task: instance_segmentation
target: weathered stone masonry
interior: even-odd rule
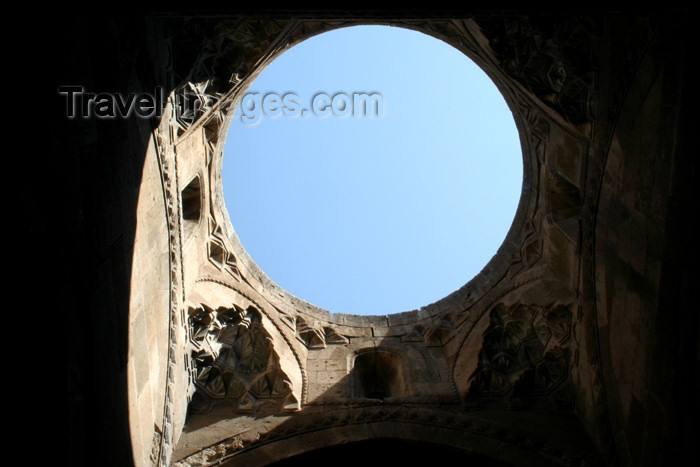
[[[68,337],[68,456],[73,465],[261,465],[339,445],[387,438],[449,449],[508,465],[692,465],[698,454],[690,430],[697,412],[697,314],[689,303],[691,240],[686,218],[698,209],[690,190],[697,163],[689,155],[689,24],[683,11],[647,16],[612,13],[571,16],[476,10],[458,13],[417,12],[375,16],[369,13],[259,13],[188,16],[167,14],[92,22],[85,18],[43,22],[53,38],[47,60],[56,70],[48,100],[59,103],[48,132],[54,157],[41,167],[36,186],[26,190],[35,233],[57,236],[64,273],[58,278]],[[521,136],[524,172],[521,200],[513,225],[498,253],[479,275],[442,300],[411,312],[369,317],[331,314],[290,295],[269,280],[242,249],[223,204],[220,174],[222,145],[229,118],[223,106],[195,107],[184,101],[234,101],[267,63],[292,45],[317,33],[355,24],[389,24],[428,33],[461,50],[484,69],[505,96]],[[141,92],[163,86],[167,99],[161,118],[69,120],[56,88],[72,83],[103,92]]]

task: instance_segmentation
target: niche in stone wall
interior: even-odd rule
[[[374,350],[365,352],[356,356],[352,373],[353,388],[354,396],[359,398],[384,399],[404,396],[405,386],[400,359],[395,354],[385,351]]]
[[[573,241],[577,241],[579,228],[578,224],[580,216],[582,204],[581,194],[578,188],[565,178],[558,174],[553,174],[550,182],[549,193],[549,203],[552,221],[561,228],[564,233]]]
[[[184,239],[190,238],[200,220],[202,207],[201,194],[201,184],[199,175],[196,175],[181,192]]]

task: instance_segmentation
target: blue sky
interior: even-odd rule
[[[394,27],[362,26],[334,30],[309,39],[289,49],[266,67],[249,88],[247,114],[260,116],[253,125],[244,118],[233,118],[225,143],[222,175],[224,198],[234,228],[249,255],[270,279],[297,297],[332,312],[381,315],[417,309],[454,292],[478,273],[497,251],[511,225],[519,199],[522,182],[522,154],[512,115],[494,84],[467,56],[438,39],[413,31]],[[383,116],[316,116],[312,110],[312,99],[319,94],[379,93],[383,99]],[[263,95],[296,95],[287,115],[277,109],[277,117],[260,112]],[[272,100],[267,108],[281,107]],[[310,110],[301,117],[302,108]]]

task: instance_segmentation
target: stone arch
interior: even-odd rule
[[[170,100],[170,118],[161,123],[162,135],[160,152],[178,154],[170,169],[176,179],[179,171],[186,175],[204,162],[209,196],[207,222],[201,222],[200,238],[205,239],[208,250],[188,250],[180,261],[196,270],[197,257],[206,256],[234,279],[238,290],[260,295],[271,304],[281,322],[287,323],[294,332],[298,321],[325,322],[324,332],[342,333],[343,326],[370,331],[375,324],[355,316],[344,316],[341,321],[333,315],[289,294],[271,281],[255,264],[242,247],[233,230],[222,200],[220,174],[223,139],[230,119],[225,104],[237,102],[245,88],[263,67],[289,46],[312,36],[338,27],[374,23],[365,21],[346,21],[319,23],[296,19],[284,28],[269,27],[267,32],[274,36],[267,51],[260,50],[257,42],[242,43],[235,47],[225,37],[239,33],[238,25],[214,22],[214,29],[203,26],[201,57],[187,73],[185,82],[177,87]],[[390,21],[386,25],[400,26],[431,35],[457,48],[480,66],[498,87],[512,111],[521,141],[523,157],[523,181],[521,197],[516,214],[506,238],[496,254],[478,275],[452,294],[419,310],[402,314],[400,328],[406,328],[406,341],[420,341],[433,348],[445,347],[456,335],[459,323],[465,318],[463,303],[477,300],[500,281],[513,264],[513,258],[521,255],[523,242],[533,233],[527,228],[532,222],[533,209],[538,203],[536,188],[539,184],[540,173],[536,169],[542,161],[541,139],[533,138],[532,125],[549,118],[538,109],[538,103],[505,73],[483,44],[480,29],[471,21],[462,22],[456,30],[453,22],[429,21],[418,22]],[[455,392],[451,376],[442,374],[438,386],[441,397]],[[185,296],[197,277],[184,275],[172,278]],[[177,237],[171,237],[172,258],[183,255]],[[177,216],[171,220],[176,230],[184,220]],[[423,385],[427,398],[434,397],[427,382]],[[182,393],[185,389],[181,380],[173,393]],[[171,346],[177,342],[178,333],[171,335]],[[160,165],[164,172],[169,171],[164,159]],[[170,365],[173,369],[179,365],[176,358]],[[342,329],[335,331],[333,325],[339,324]],[[202,269],[198,274],[210,274]],[[219,47],[215,53],[210,49]]]
[[[306,387],[308,356],[329,346],[355,346],[360,341],[380,352],[385,338],[387,348],[396,349],[397,361],[411,349],[435,359],[439,368],[450,368],[459,358],[461,344],[488,310],[483,304],[524,282],[537,280],[553,271],[573,290],[577,287],[578,273],[574,266],[579,238],[571,233],[569,220],[581,211],[569,209],[571,196],[581,185],[581,165],[568,159],[585,156],[589,142],[585,134],[566,117],[538,98],[537,92],[565,92],[559,74],[553,90],[546,87],[548,77],[537,76],[537,86],[528,89],[504,67],[477,24],[470,20],[388,21],[389,25],[406,27],[441,39],[468,55],[493,79],[512,111],[522,144],[524,175],[520,202],[508,235],[494,257],[477,276],[449,296],[417,310],[394,316],[367,319],[355,316],[335,316],[287,293],[267,278],[244,251],[233,230],[221,196],[220,170],[224,135],[229,119],[225,102],[235,103],[254,76],[289,45],[336,27],[369,23],[365,21],[323,22],[293,19],[285,25],[275,21],[263,22],[252,19],[248,25],[223,21],[203,22],[199,57],[182,73],[185,78],[170,97],[168,111],[155,133],[154,151],[160,165],[162,189],[169,204],[166,209],[168,215],[170,282],[170,327],[168,351],[168,372],[163,419],[172,426],[155,442],[162,461],[166,461],[184,423],[188,382],[181,369],[187,366],[187,341],[191,338],[184,326],[183,308],[196,284],[206,281],[225,284],[234,292],[257,302],[296,359],[302,387]],[[204,219],[196,225],[198,242],[183,249],[184,228],[189,210],[178,204],[179,183],[202,168],[203,179],[199,186],[206,190]],[[451,398],[458,393],[453,375],[447,372],[425,380],[422,402],[435,401],[437,396]],[[552,230],[544,221],[548,201],[552,211],[561,210],[558,220],[565,224]],[[568,184],[547,184],[547,173],[564,174],[555,180],[566,180]],[[380,360],[390,368],[392,357]],[[557,188],[544,195],[545,185]],[[245,35],[259,26],[256,35]],[[317,375],[327,370],[316,366]],[[458,375],[469,381],[470,373]],[[303,393],[296,401],[306,403]],[[475,351],[483,344],[477,339]]]
[[[422,406],[397,408],[383,402],[365,410],[333,411],[331,405],[316,419],[307,419],[315,407],[289,417],[283,431],[211,442],[211,458],[252,451],[255,444],[319,430],[355,421],[384,429],[391,418],[429,428],[443,423],[484,434],[484,438],[522,447],[522,458],[535,451],[558,465],[581,465],[580,449],[588,453],[586,465],[642,465],[662,458],[666,464],[698,463],[696,432],[698,315],[693,292],[695,235],[687,219],[697,208],[693,175],[695,171],[691,56],[692,15],[683,10],[630,16],[620,13],[568,16],[532,11],[505,12],[478,9],[448,17],[425,9],[395,14],[387,23],[434,30],[483,55],[515,97],[529,164],[527,208],[509,254],[488,267],[493,280],[469,285],[463,293],[408,316],[394,316],[354,323],[275,298],[274,288],[265,307],[280,311],[273,319],[301,358],[316,351],[295,338],[296,317],[318,313],[328,346],[342,346],[344,341],[391,341],[423,347],[456,369],[460,345],[506,292],[514,290],[513,301],[547,307],[555,298],[547,285],[555,282],[571,293],[572,380],[576,390],[575,411],[520,410],[500,413],[504,427],[493,423],[498,414],[446,405],[441,413]],[[182,246],[180,194],[193,170],[211,162],[222,121],[215,110],[153,118],[69,119],[58,86],[85,86],[87,92],[141,93],[160,85],[170,97],[169,110],[185,84],[197,96],[222,96],[283,45],[277,39],[291,33],[298,38],[334,25],[373,21],[371,13],[309,12],[294,16],[286,10],[268,16],[230,12],[224,17],[122,17],[96,22],[83,18],[40,18],[39,35],[46,50],[26,74],[42,101],[51,103],[48,148],[26,172],[30,238],[40,247],[31,274],[44,274],[46,258],[58,258],[60,267],[44,282],[54,286],[60,313],[66,324],[68,416],[53,417],[68,437],[67,452],[70,465],[169,465],[187,407],[185,304],[191,284],[202,278],[196,267],[252,295],[260,284],[229,250],[209,206],[189,245]],[[580,204],[580,224],[571,221]],[[554,441],[568,438],[568,448]],[[209,194],[208,176],[202,185]]]
[[[273,463],[273,467],[281,467],[291,465],[311,465],[323,463],[330,459],[341,459],[349,464],[356,465],[367,461],[367,453],[371,453],[372,462],[378,465],[393,464],[398,465],[429,464],[438,459],[449,459],[453,462],[463,465],[469,465],[475,467],[503,467],[508,465],[498,460],[490,458],[456,447],[413,439],[408,440],[397,438],[384,437],[333,445],[310,451]]]
[[[248,442],[232,439],[206,448],[176,463],[175,466],[200,465],[207,466],[268,465],[308,453],[350,443],[385,439],[419,443],[426,443],[459,452],[498,465],[527,466],[533,465],[550,466],[574,465],[578,462],[591,462],[596,465],[594,457],[575,448],[559,434],[540,439],[531,433],[509,427],[507,422],[479,420],[466,416],[444,418],[437,412],[426,410],[413,413],[393,413],[380,409],[365,408],[345,412],[323,417],[303,415],[270,431],[261,439]]]

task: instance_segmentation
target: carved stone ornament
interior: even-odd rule
[[[299,404],[292,392],[292,382],[280,367],[278,355],[274,351],[272,338],[262,325],[262,314],[253,306],[243,309],[237,306],[212,310],[203,305],[189,310],[189,320],[191,328],[192,357],[195,363],[195,382],[196,390],[191,403],[192,410],[202,412],[210,411],[216,403],[223,401],[231,404],[239,412],[296,410]]]
[[[490,312],[490,323],[483,336],[483,345],[479,355],[478,368],[471,377],[471,384],[467,399],[469,405],[486,406],[565,408],[572,404],[569,387],[569,351],[567,346],[571,333],[571,313],[568,306],[560,305],[545,308],[519,304],[508,307],[498,303]]]

